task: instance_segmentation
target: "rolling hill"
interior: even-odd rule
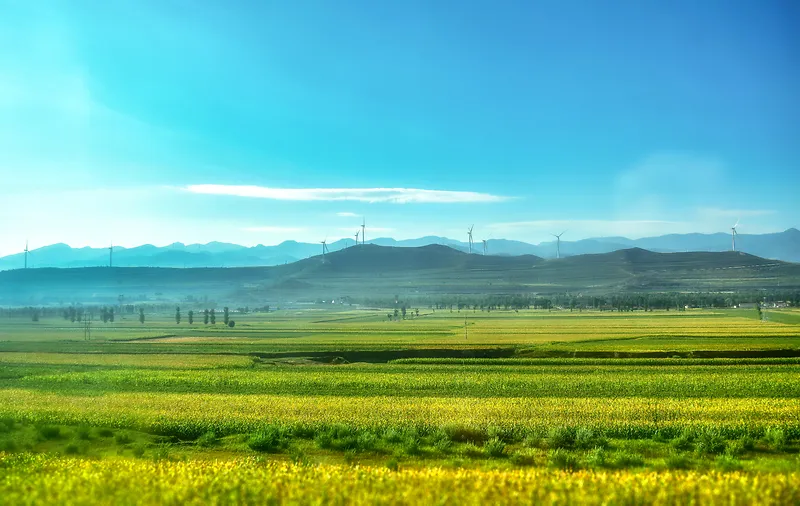
[[[124,267],[235,267],[283,265],[320,254],[320,244],[285,241],[277,245],[246,247],[234,244],[216,242],[188,245],[177,243],[162,247],[144,245],[132,248],[114,247],[113,266]],[[587,254],[605,253],[637,247],[657,252],[730,251],[730,234],[682,234],[632,240],[622,237],[600,238],[561,242],[561,252],[564,257]],[[55,244],[32,250],[28,259],[30,267],[84,267],[107,266],[109,261],[108,248],[72,248],[65,244]],[[792,262],[800,262],[800,231],[793,228],[780,233],[755,235],[741,234],[737,236],[737,250],[761,257]],[[488,245],[489,254],[507,256],[534,255],[544,258],[553,258],[557,255],[555,242],[545,242],[535,245],[519,241],[503,239],[489,239]],[[468,243],[437,236],[427,236],[415,239],[397,240],[390,238],[377,238],[367,243],[390,247],[418,247],[430,245],[444,245],[464,252],[468,251]],[[19,253],[0,258],[0,270],[18,269],[24,265],[24,255]],[[338,251],[353,245],[353,239],[343,239],[329,244],[330,252]],[[483,252],[483,246],[478,241],[475,252]]]
[[[528,255],[509,256],[468,254],[446,246],[390,247],[367,244],[314,257],[288,264],[269,267],[201,268],[96,267],[59,269],[53,268],[0,271],[0,305],[17,305],[81,303],[116,303],[121,295],[127,302],[219,299],[251,305],[290,300],[335,299],[345,297],[362,298],[374,295],[476,294],[487,293],[561,293],[565,292],[604,293],[652,291],[710,291],[800,288],[800,265],[770,260],[739,252],[658,253],[636,248],[600,254],[574,256],[557,260]]]

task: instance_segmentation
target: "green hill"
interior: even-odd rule
[[[800,287],[800,264],[775,261],[737,252],[656,253],[636,248],[606,253],[545,260],[535,256],[486,256],[466,253],[444,246],[432,245],[415,248],[400,248],[366,245],[346,249],[280,266],[228,268],[115,268],[31,269],[0,272],[0,305],[22,305],[75,303],[116,303],[121,294],[124,301],[175,301],[207,298],[253,305],[281,300],[303,300],[415,294],[552,293],[570,291],[601,293],[655,291],[713,291],[769,289],[792,289]]]

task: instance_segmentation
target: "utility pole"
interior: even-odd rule
[[[465,340],[469,339],[468,338],[468,329],[467,324],[468,326],[467,320],[467,316],[465,315],[464,327],[465,335]]]
[[[88,341],[89,339],[90,341],[91,333],[91,329],[90,316],[87,311],[84,311],[84,319],[83,317],[84,325],[84,339]]]

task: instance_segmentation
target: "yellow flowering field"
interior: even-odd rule
[[[747,505],[786,505],[800,503],[800,473],[765,474],[676,471],[645,472],[585,471],[570,472],[534,469],[501,470],[455,469],[436,467],[390,469],[383,467],[331,465],[303,465],[249,458],[219,460],[157,461],[111,458],[101,460],[27,455],[0,454],[0,504],[16,505],[37,504],[164,504],[168,505],[201,504],[443,504],[463,505],[510,504],[632,504],[674,505],[695,504]]]

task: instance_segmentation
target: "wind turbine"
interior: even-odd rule
[[[358,240],[360,232],[361,231],[357,231],[355,235],[355,244],[357,247],[358,243]]]
[[[329,251],[327,247],[327,238],[321,242],[322,248],[323,263],[325,263],[325,256]]]
[[[737,234],[736,228],[739,223],[739,222],[738,218],[736,223],[732,228],[731,226],[732,238],[732,251],[736,252],[735,238]]]
[[[560,257],[560,238],[566,231],[566,230],[559,234],[550,234],[555,237],[556,237],[557,241],[557,259],[561,258]]]
[[[27,263],[29,251],[28,244],[28,240],[26,240],[26,245],[24,251],[24,268],[27,269]]]
[[[366,244],[365,243],[365,219],[366,218],[362,217],[361,235],[362,241],[362,245]]]
[[[113,242],[111,242],[109,248],[109,267],[113,267]]]
[[[469,251],[470,255],[473,251],[473,236],[472,232],[474,227],[474,223],[468,230],[468,235]]]

